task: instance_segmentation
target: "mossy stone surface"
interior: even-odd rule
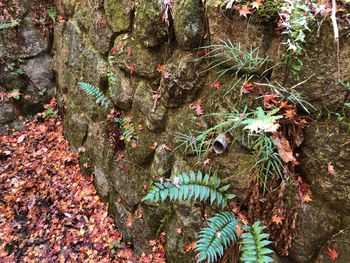
[[[115,33],[119,33],[123,32],[130,31],[132,19],[133,5],[134,4],[132,0],[105,0],[104,2],[104,6],[108,21],[112,29]]]

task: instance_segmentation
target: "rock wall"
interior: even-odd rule
[[[1,96],[0,103],[0,124],[11,124],[18,128],[18,117],[32,115],[43,110],[43,105],[50,101],[54,93],[55,85],[54,75],[51,65],[51,41],[52,35],[49,28],[50,22],[46,14],[47,1],[32,1],[8,0],[0,3],[0,22],[2,23],[15,20],[19,20],[19,25],[15,27],[0,30],[0,92]]]
[[[202,97],[204,113],[227,112],[234,107],[254,103],[254,97],[241,97],[239,89],[227,96],[225,88],[215,89],[210,85],[216,78],[215,70],[206,71],[208,64],[203,60],[198,60],[201,54],[197,47],[229,39],[234,43],[241,43],[242,48],[258,47],[261,54],[268,55],[277,64],[281,62],[284,50],[280,35],[275,34],[273,25],[262,23],[259,17],[248,20],[236,16],[227,16],[218,10],[210,9],[206,12],[200,0],[176,0],[172,12],[171,26],[167,27],[162,20],[164,13],[157,0],[130,1],[126,0],[58,0],[56,4],[61,20],[55,25],[53,45],[54,55],[53,67],[56,74],[58,103],[64,119],[65,133],[73,148],[81,152],[81,166],[86,174],[93,173],[96,187],[102,198],[109,203],[109,208],[125,241],[133,245],[137,253],[150,252],[148,241],[154,239],[159,229],[165,230],[167,237],[166,251],[169,262],[192,262],[195,252],[184,253],[183,246],[194,241],[203,222],[203,208],[197,204],[182,203],[175,205],[152,206],[141,201],[152,181],[182,171],[202,169],[202,162],[191,156],[183,156],[180,151],[171,152],[176,146],[174,134],[178,132],[184,133],[197,129],[199,118],[189,105]],[[289,262],[327,262],[326,252],[329,245],[340,244],[339,262],[349,262],[350,252],[345,242],[350,230],[339,232],[350,227],[350,156],[348,123],[339,123],[331,119],[321,119],[305,128],[304,140],[299,153],[300,165],[298,171],[302,178],[312,186],[314,200],[299,208],[302,215],[297,237],[290,251]],[[53,85],[49,63],[50,38],[31,24],[30,0],[19,3],[23,19],[27,22],[18,28],[0,32],[0,57],[10,61],[22,59],[25,76],[19,76],[7,69],[6,63],[1,64],[0,86],[4,89],[20,88],[23,94],[28,94],[36,100],[25,101],[25,97],[19,102],[20,110],[27,112],[34,105],[39,105],[47,99]],[[310,116],[316,118],[316,110],[327,109],[335,113],[342,113],[342,104],[347,93],[337,80],[337,55],[330,24],[324,22],[319,35],[308,36],[304,69],[301,74],[301,80],[315,74],[311,81],[296,87],[316,109]],[[252,177],[250,170],[255,161],[247,149],[234,142],[224,154],[210,157],[212,161],[212,170],[217,170],[221,178],[231,185],[240,200],[245,200]],[[117,109],[130,118],[137,128],[137,147],[123,147],[115,139],[118,135],[117,127],[109,122],[106,112],[78,87],[78,81],[88,82],[98,87],[110,98]],[[340,50],[341,80],[350,82],[350,39],[344,34],[340,39]],[[18,113],[8,100],[3,100],[0,107],[0,122],[5,123],[15,119]],[[284,78],[284,66],[277,66],[272,70],[271,79],[282,82]],[[232,81],[232,76],[224,76],[220,80],[223,86]],[[329,163],[335,166],[336,174],[331,176],[327,169]],[[289,78],[287,85],[294,85],[298,80]],[[117,82],[110,81],[108,77],[113,72]],[[109,61],[109,56],[114,56],[114,62]],[[13,38],[19,41],[8,41]]]

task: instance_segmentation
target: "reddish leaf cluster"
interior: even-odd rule
[[[112,254],[111,245],[121,242],[121,234],[116,230],[112,218],[108,216],[107,207],[99,198],[92,183],[92,179],[84,178],[80,171],[78,163],[78,154],[70,152],[68,143],[63,137],[63,129],[60,117],[42,120],[39,119],[26,123],[23,131],[0,137],[0,261],[5,262],[127,262],[141,262],[140,259],[135,258],[131,249],[123,245]],[[164,257],[164,252],[161,245],[158,245],[157,256],[151,255],[154,259]],[[160,260],[156,262],[165,262]]]

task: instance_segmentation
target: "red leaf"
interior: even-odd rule
[[[130,67],[130,72],[132,75],[135,71],[135,64],[131,64]]]
[[[199,105],[197,105],[196,109],[196,113],[198,116],[203,115],[204,112],[203,111],[202,107]]]
[[[249,82],[245,82],[242,87],[241,93],[242,92],[244,94],[246,94],[251,92],[255,89],[254,88],[253,84]]]
[[[337,249],[332,248],[334,249],[328,248],[327,254],[329,258],[333,261],[335,261],[337,258],[339,256],[337,251],[335,250]]]
[[[158,70],[156,71],[160,73],[163,72],[166,66],[167,65],[158,65],[156,70]]]
[[[211,85],[211,86],[216,89],[217,89],[221,88],[222,84],[221,82],[217,81],[215,82]]]

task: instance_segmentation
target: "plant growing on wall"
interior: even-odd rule
[[[242,245],[242,254],[241,258],[242,262],[258,262],[265,263],[272,262],[270,255],[274,252],[266,247],[272,242],[267,240],[268,234],[263,233],[264,228],[260,222],[256,222],[251,226],[241,226],[247,232],[240,236],[236,229],[242,225],[236,218],[234,213],[225,211],[214,214],[208,221],[208,227],[203,228],[200,233],[196,244],[196,251],[200,253],[197,262],[205,260],[208,262],[214,262],[224,255],[224,250],[227,248],[239,238]],[[216,205],[224,209],[227,207],[228,200],[232,199],[236,195],[227,193],[229,185],[221,185],[220,180],[215,173],[211,178],[208,173],[204,175],[200,171],[196,173],[192,171],[188,174],[183,172],[168,179],[163,180],[159,183],[154,183],[143,200],[155,203],[159,202],[163,202],[168,198],[172,201],[184,201],[189,200],[205,202],[210,202],[210,205]]]
[[[100,90],[100,89],[91,84],[83,82],[79,82],[78,84],[80,88],[81,89],[92,98],[96,99],[96,103],[100,104],[104,109],[108,109],[111,102],[110,101]]]

